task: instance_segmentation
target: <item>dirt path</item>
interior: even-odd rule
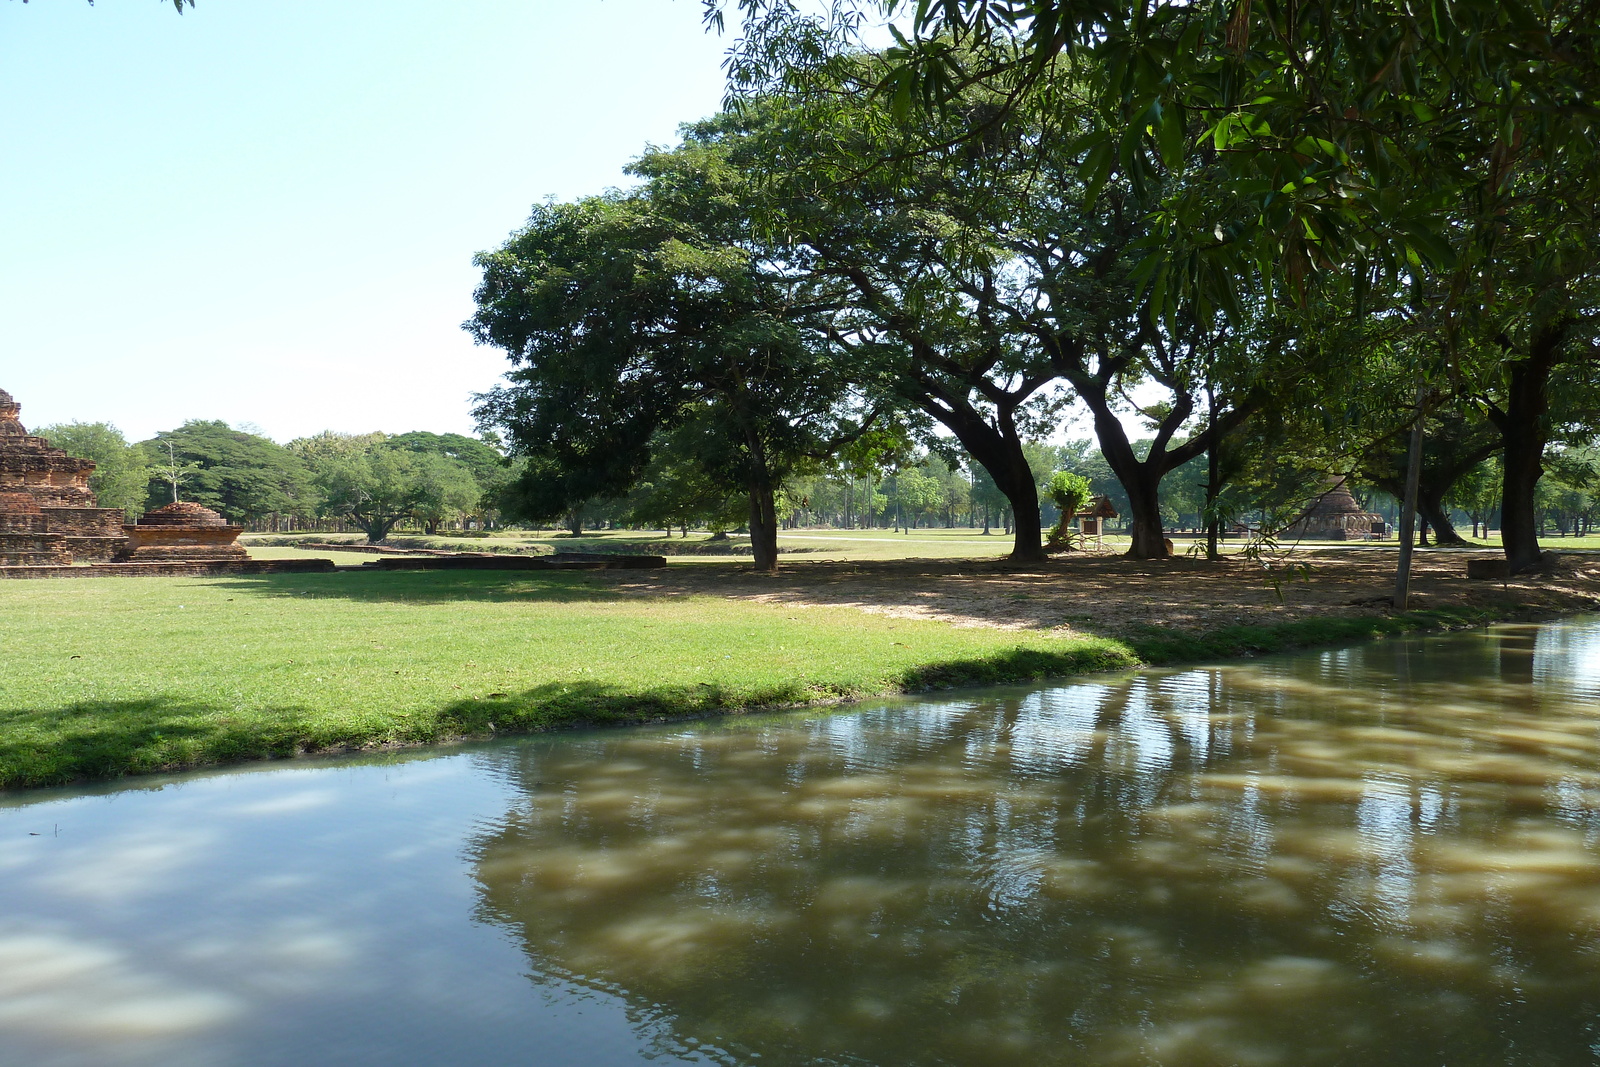
[[[1112,636],[1152,625],[1197,632],[1221,626],[1281,622],[1317,616],[1347,617],[1387,613],[1397,557],[1396,550],[1328,548],[1297,552],[1289,562],[1298,567],[1276,582],[1260,565],[1236,558],[1215,564],[1188,558],[1138,562],[1118,556],[1070,556],[1020,568],[1003,562],[943,559],[839,562],[783,559],[779,576],[756,575],[747,569],[678,566],[654,572],[614,572],[620,590],[652,596],[698,594],[807,606],[844,606],[899,617],[938,619],[961,625],[1021,629],[1058,629]],[[1467,581],[1466,560],[1494,552],[1418,551],[1413,574],[1412,608],[1518,606],[1535,615],[1600,609],[1600,554],[1567,554],[1551,576],[1502,582]]]

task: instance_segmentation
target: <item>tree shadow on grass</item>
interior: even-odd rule
[[[0,788],[48,785],[153,772],[191,765],[230,762],[293,755],[316,733],[311,713],[299,708],[284,709],[265,722],[256,717],[231,719],[223,706],[157,695],[140,700],[80,701],[54,709],[0,709]]]
[[[347,569],[332,573],[284,574],[234,577],[219,584],[224,588],[253,596],[293,598],[334,598],[373,603],[442,604],[480,602],[525,602],[570,603],[618,600],[622,596],[604,582],[585,572],[465,571],[358,571]]]

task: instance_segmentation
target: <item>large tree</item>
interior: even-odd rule
[[[213,509],[234,521],[252,521],[274,513],[292,512],[303,508],[310,485],[309,472],[296,454],[266,437],[234,429],[222,421],[191,420],[175,430],[163,431],[144,444],[145,451],[159,462],[172,463],[187,471],[180,486],[183,496]],[[147,491],[151,507],[171,503],[171,485],[158,472],[154,472]]]
[[[1190,173],[1163,172],[1144,190],[1126,180],[1085,177],[1086,152],[1059,133],[1072,123],[1073,85],[1059,82],[1046,106],[1014,107],[981,143],[941,152],[932,149],[960,137],[965,118],[997,109],[980,94],[964,103],[963,119],[896,123],[882,105],[869,102],[759,102],[740,113],[753,130],[737,157],[751,170],[766,169],[782,232],[798,247],[801,265],[849,285],[849,304],[835,332],[885,387],[945,424],[1005,492],[1017,517],[1015,558],[1040,556],[1037,489],[1021,451],[1026,429],[1048,431],[1063,384],[1089,409],[1106,459],[1127,491],[1134,557],[1166,555],[1158,489],[1165,474],[1199,455],[1266,401],[1269,378],[1293,377],[1304,369],[1291,355],[1295,345],[1246,285],[1236,286],[1223,318],[1207,306],[1181,301],[1170,315],[1154,315],[1144,298],[1140,272],[1159,233],[1151,212],[1167,184],[1202,184],[1210,177],[1198,163]],[[1150,427],[1145,447],[1137,449],[1123,423],[1133,388],[1165,394],[1139,411]]]
[[[813,288],[757,267],[768,253],[744,212],[732,208],[716,183],[677,181],[675,174],[657,174],[638,192],[540,206],[501,249],[477,257],[484,276],[476,294],[478,309],[466,326],[479,342],[503,348],[513,364],[507,384],[483,395],[478,412],[482,424],[503,429],[514,451],[528,462],[514,495],[530,516],[555,516],[595,496],[623,496],[649,465],[657,433],[692,426],[701,468],[747,493],[749,526],[758,570],[777,569],[777,489],[796,465],[839,446],[872,418],[854,410],[819,321],[826,308]]]
[[[368,543],[381,544],[397,524],[415,518],[420,510],[427,510],[431,487],[427,471],[421,469],[428,458],[405,449],[389,447],[379,434],[343,439],[347,447],[336,447],[336,435],[324,435],[312,461],[313,476],[320,495],[321,514],[354,524],[366,534]]]
[[[450,507],[439,511],[434,517],[434,526],[451,511],[461,514],[482,517],[498,513],[502,495],[515,476],[515,471],[507,458],[493,442],[453,433],[441,434],[424,431],[412,431],[387,438],[388,445],[442,460],[423,468],[430,471],[439,489],[430,499],[449,499]]]
[[[1121,177],[1143,198],[1162,238],[1147,245],[1141,271],[1152,310],[1166,318],[1177,305],[1227,308],[1242,279],[1260,278],[1269,294],[1312,305],[1327,283],[1355,289],[1438,282],[1455,323],[1446,331],[1448,374],[1473,377],[1488,394],[1488,412],[1504,437],[1505,547],[1514,570],[1538,565],[1533,497],[1548,436],[1551,383],[1593,351],[1572,268],[1588,261],[1599,189],[1600,5],[1593,0],[1468,0],[1447,5],[1358,0],[1289,5],[1218,0],[1082,5],[1059,0],[892,0],[885,6],[902,21],[903,37],[879,73],[856,84],[891,100],[900,113],[944,111],[978,85],[990,91],[1001,107],[961,135],[965,143],[983,143],[1005,111],[1026,106],[1065,71],[1082,87],[1094,128],[1076,140],[1092,183]],[[853,66],[860,4],[835,4],[832,19],[808,16],[789,0],[739,0],[748,22],[730,69],[737,90],[821,93]],[[1161,187],[1160,174],[1199,158],[1212,173],[1210,182]],[[724,3],[707,0],[708,13],[719,22]]]
[[[1594,0],[1473,0],[1425,6],[1394,0],[1331,0],[1316,4],[1240,3],[1235,0],[1173,0],[1088,4],[1052,0],[844,0],[815,15],[794,0],[703,0],[709,19],[720,26],[725,8],[736,5],[747,21],[729,64],[731,87],[738,93],[830,93],[842,77],[888,100],[900,114],[948,109],[975,86],[986,88],[1005,109],[1026,105],[1064,73],[1076,81],[1094,119],[1092,174],[1121,173],[1137,185],[1193,156],[1209,157],[1220,168],[1213,188],[1169,190],[1158,209],[1173,225],[1172,240],[1154,252],[1163,263],[1195,269],[1176,283],[1230,286],[1230,276],[1254,267],[1293,290],[1310,275],[1358,262],[1448,261],[1447,231],[1464,198],[1494,197],[1509,156],[1524,147],[1582,165],[1597,157],[1596,92],[1600,85],[1600,5]],[[864,78],[855,64],[865,8],[888,13],[900,36],[886,63]],[[969,125],[966,140],[987,138],[997,112]]]

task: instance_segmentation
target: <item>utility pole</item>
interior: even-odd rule
[[[1206,526],[1207,560],[1214,562],[1221,559],[1218,545],[1220,520],[1215,510],[1215,500],[1220,489],[1219,480],[1219,456],[1220,436],[1216,432],[1216,407],[1214,385],[1208,373],[1206,388],[1208,404],[1208,418],[1212,436],[1207,452],[1208,468],[1206,490]]]
[[[1395,610],[1407,610],[1410,574],[1422,454],[1425,398],[1425,387],[1419,374],[1416,395],[1416,408],[1409,443],[1406,477],[1399,527],[1400,550],[1393,603]]]

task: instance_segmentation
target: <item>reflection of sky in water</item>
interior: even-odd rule
[[[1107,688],[1091,683],[1033,693],[1024,698],[1009,733],[1013,765],[1018,772],[1032,776],[1047,775],[1080,765],[1094,744],[1101,706],[1107,692]]]
[[[641,1063],[636,1037],[620,1000],[553,982],[536,989],[518,978],[527,962],[495,932],[470,921],[475,893],[459,859],[464,836],[497,820],[514,796],[465,757],[405,760],[390,766],[310,766],[195,777],[155,790],[131,789],[0,808],[0,1064],[161,1064],[184,1065],[492,1062],[510,1044],[540,1052],[540,1063]]]
[[[1382,921],[1394,925],[1403,925],[1409,912],[1416,872],[1411,861],[1413,822],[1413,811],[1408,782],[1371,778],[1365,784],[1366,788],[1357,808],[1356,821],[1368,852],[1375,862],[1374,904],[1381,912]]]
[[[999,690],[841,710],[503,742],[472,749],[191,776],[157,788],[32,794],[0,808],[0,1061],[36,1064],[537,1063],[731,1062],[1180,1065],[1591,1062],[1587,1021],[1600,1016],[1600,625],[1507,628],[1207,668],[1102,677],[1050,688]]]
[[[1533,677],[1541,684],[1553,684],[1600,697],[1600,627],[1545,627],[1538,630],[1535,642]]]

